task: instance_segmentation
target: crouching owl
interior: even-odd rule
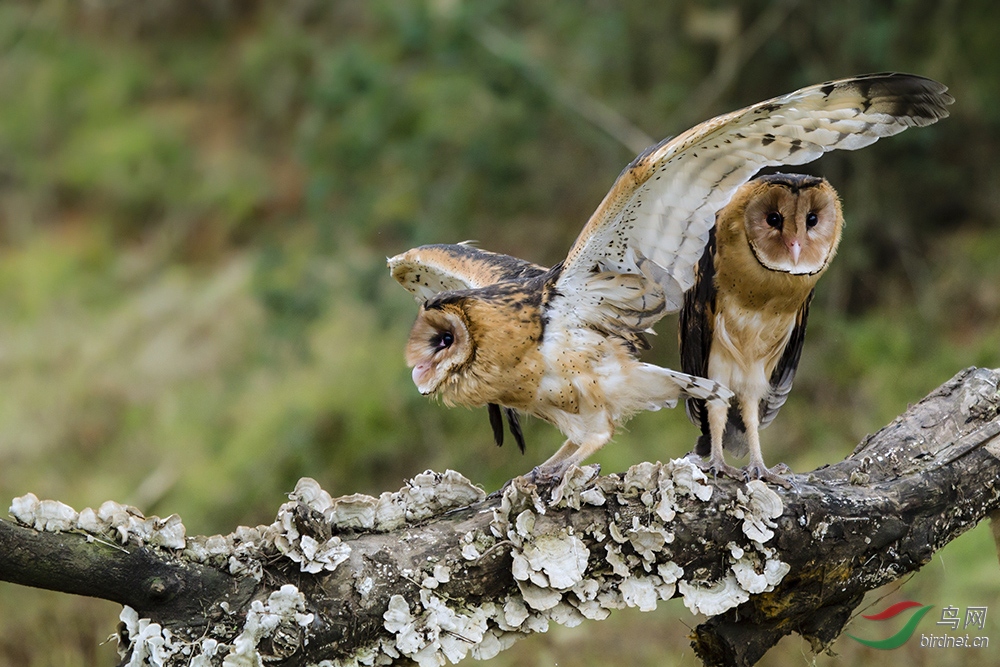
[[[516,258],[484,251],[464,244],[421,246],[387,260],[393,277],[415,295],[421,306],[406,347],[406,359],[420,393],[439,396],[446,405],[501,406],[511,415],[521,412],[546,420],[561,430],[568,440],[556,453],[532,472],[536,481],[557,481],[570,466],[579,464],[611,440],[617,426],[637,412],[675,406],[681,397],[701,402],[710,422],[728,414],[733,392],[721,381],[711,379],[712,369],[699,364],[695,373],[682,373],[639,361],[638,354],[648,346],[644,335],[663,316],[680,310],[695,279],[718,214],[738,189],[763,167],[807,163],[833,149],[857,149],[911,127],[929,125],[947,116],[947,105],[953,101],[942,84],[919,76],[891,73],[859,76],[816,85],[709,120],[643,151],[619,176],[570,249],[566,259],[549,269]],[[795,270],[797,263],[781,258],[772,261],[769,247],[787,243],[762,235],[757,241],[764,259]],[[812,253],[799,240],[799,249],[786,245],[799,262],[813,262]],[[501,420],[495,407],[490,409],[493,426]]]

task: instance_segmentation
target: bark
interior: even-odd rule
[[[927,564],[934,552],[1000,507],[1000,371],[968,368],[863,443],[843,462],[794,477],[791,490],[705,478],[689,461],[640,464],[621,474],[597,477],[595,468],[573,469],[560,487],[542,493],[519,478],[490,498],[455,472],[420,474],[399,492],[333,499],[310,480],[302,480],[271,526],[237,529],[231,536],[186,537],[178,518],[159,519],[113,503],[78,513],[64,505],[27,496],[13,501],[14,522],[0,521],[0,580],[109,599],[125,604],[120,632],[123,664],[182,665],[305,664],[362,665],[408,662],[435,666],[467,657],[490,658],[521,636],[547,629],[549,621],[570,624],[605,618],[612,609],[629,606],[652,610],[658,601],[681,595],[689,609],[709,616],[692,634],[694,649],[707,665],[752,665],[784,635],[797,631],[819,650],[835,640],[866,592]]]

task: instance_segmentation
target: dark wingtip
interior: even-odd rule
[[[490,403],[488,406],[489,421],[493,432],[495,444],[502,447],[504,439],[504,432],[502,416],[499,405]]]
[[[504,441],[504,435],[503,415],[506,415],[507,420],[511,433],[515,440],[521,453],[524,454],[526,447],[522,429],[518,413],[514,409],[506,407],[501,408],[498,404],[489,403],[487,407],[491,428],[493,432],[495,442],[497,446],[502,446]]]
[[[515,409],[508,408],[504,408],[504,413],[506,414],[511,433],[513,435],[522,455],[525,453],[525,442],[518,414]]]
[[[844,83],[856,87],[860,93],[871,100],[870,110],[911,118],[916,125],[927,125],[949,116],[948,106],[955,102],[954,97],[947,92],[947,86],[933,79],[918,75],[899,72],[882,72],[853,77]]]

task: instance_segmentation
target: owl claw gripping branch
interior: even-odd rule
[[[685,397],[689,416],[704,431],[695,453],[710,457],[704,467],[731,476],[739,472],[723,460],[723,449],[750,450],[750,460],[742,476],[787,484],[763,463],[757,431],[771,421],[789,393],[800,353],[812,289],[836,251],[842,223],[837,195],[824,179],[784,174],[749,181],[762,167],[805,164],[834,149],[857,149],[911,127],[929,125],[946,116],[953,100],[942,84],[919,76],[891,73],[859,76],[816,85],[709,120],[640,154],[620,175],[571,248],[566,259],[550,269],[464,244],[420,246],[388,260],[392,275],[422,303],[405,350],[418,390],[438,396],[448,405],[489,406],[495,438],[503,441],[501,406],[519,443],[518,411],[552,422],[568,438],[563,446],[532,473],[532,478],[554,480],[608,443],[616,427],[637,412],[673,406]],[[638,361],[638,354],[648,347],[644,334],[664,315],[681,311],[682,373]]]

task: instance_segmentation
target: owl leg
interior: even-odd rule
[[[579,450],[579,445],[568,439],[551,457],[542,464],[536,468],[554,468],[573,455]]]
[[[723,450],[723,437],[728,419],[728,405],[723,403],[708,402],[706,406],[707,410],[711,443],[711,449],[708,461],[699,463],[703,470],[710,473],[714,476],[721,475],[735,479],[742,479],[741,471],[725,462]]]
[[[545,462],[532,470],[527,477],[538,486],[548,486],[556,484],[561,481],[565,473],[570,467],[582,465],[584,461],[603,447],[611,438],[613,430],[608,429],[589,435],[580,443],[576,443],[568,439],[557,452]]]
[[[780,464],[773,469],[768,469],[764,463],[761,450],[759,436],[759,401],[746,400],[741,403],[741,413],[745,425],[749,449],[749,460],[743,474],[746,480],[758,479],[785,487],[790,489],[793,485],[776,473],[780,469],[787,471],[787,466]]]

